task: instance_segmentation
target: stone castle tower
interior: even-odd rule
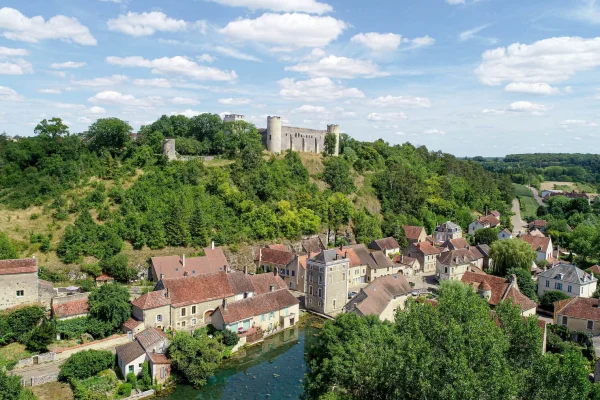
[[[176,160],[177,158],[175,148],[175,139],[164,139],[163,144],[163,154],[166,155],[169,161]]]
[[[291,149],[300,152],[323,153],[325,146],[325,136],[328,134],[334,134],[336,138],[336,143],[334,155],[339,155],[339,149],[340,129],[339,125],[328,125],[326,130],[318,130],[303,128],[283,126],[279,116],[269,116],[267,119],[267,128],[263,133],[263,140],[269,152],[278,154],[285,150]]]

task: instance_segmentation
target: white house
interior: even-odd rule
[[[528,243],[537,254],[536,261],[541,261],[545,260],[549,262],[553,262],[552,251],[553,253],[553,246],[552,241],[550,237],[541,237],[529,235],[524,235],[520,238]]]
[[[165,354],[169,343],[167,335],[162,331],[153,327],[150,327],[139,333],[132,342],[116,347],[117,363],[124,378],[129,373],[134,373],[137,377],[142,371],[143,362],[147,361],[153,365],[150,355],[157,354]],[[156,374],[152,373],[153,377]],[[151,365],[153,370],[155,368]]]
[[[455,223],[449,221],[436,227],[434,233],[434,238],[439,242],[445,242],[446,240],[453,239],[462,238],[462,230],[460,226]]]
[[[497,236],[499,241],[500,240],[512,239],[513,237],[512,233],[507,229],[505,228],[499,232]]]
[[[487,228],[494,228],[499,226],[500,222],[499,218],[494,215],[490,214],[489,215],[480,217],[468,226],[468,233],[473,236],[477,230]]]
[[[571,297],[581,297],[588,298],[592,296],[597,286],[597,279],[591,274],[589,274],[573,265],[564,263],[561,263],[556,266],[539,274],[538,277],[538,297],[541,297],[545,292],[552,291],[560,291]]]

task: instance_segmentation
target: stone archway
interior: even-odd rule
[[[203,321],[205,325],[208,325],[212,323],[212,315],[214,311],[215,310],[207,310],[204,314]]]

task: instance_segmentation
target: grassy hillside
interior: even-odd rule
[[[539,206],[533,195],[531,191],[527,186],[518,184],[514,184],[515,193],[518,197],[521,205],[521,211],[523,220],[528,217],[536,217],[537,213],[538,206]]]

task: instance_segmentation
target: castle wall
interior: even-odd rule
[[[281,150],[289,150],[290,148],[294,151],[300,152],[323,153],[325,137],[328,131],[294,127],[289,127],[283,126],[281,132],[282,136],[281,145]]]

